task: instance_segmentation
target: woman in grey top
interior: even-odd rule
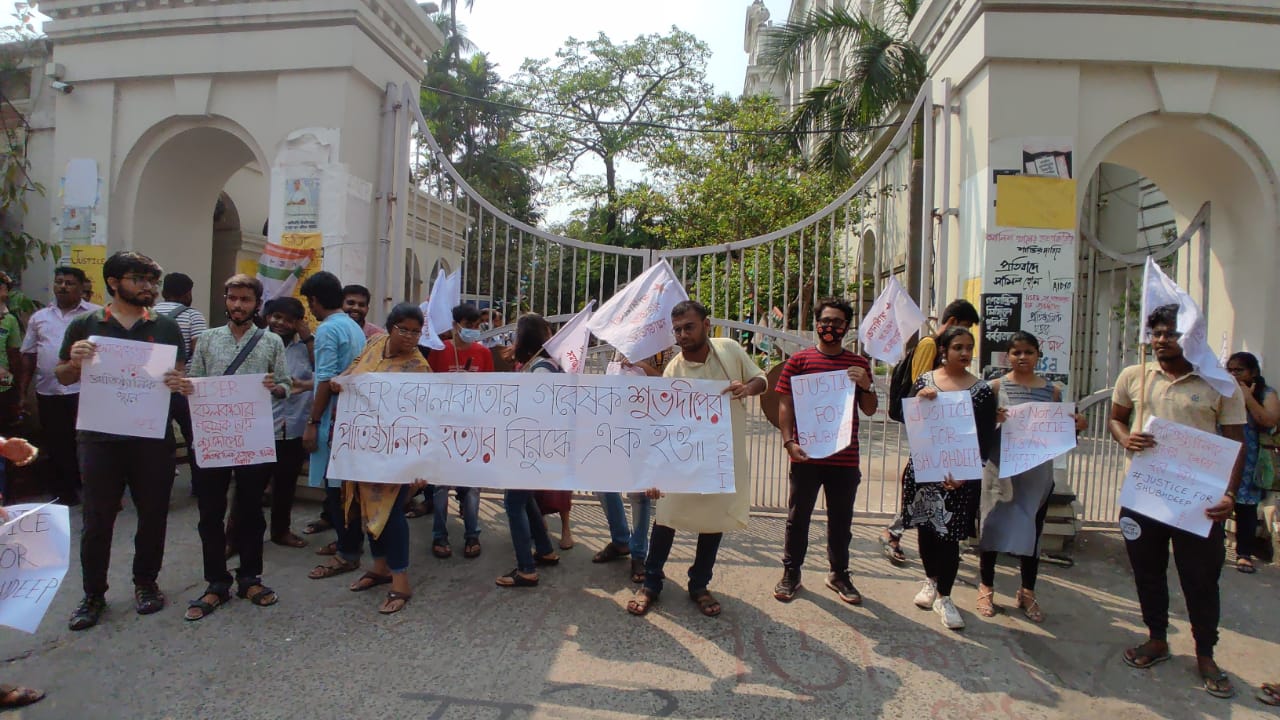
[[[1031,621],[1039,623],[1045,620],[1034,593],[1039,563],[1039,542],[1054,484],[1053,462],[1049,461],[1006,480],[997,480],[1003,487],[1000,500],[987,510],[985,501],[980,534],[980,583],[976,611],[984,617],[993,617],[996,613],[994,602],[994,584],[996,561],[1000,551],[1020,556],[1022,586],[1015,596],[1015,603]],[[1036,374],[1035,369],[1041,357],[1038,338],[1020,330],[1011,337],[1008,355],[1012,370],[1003,377],[991,382],[1002,407],[1032,402],[1061,402],[1061,387]],[[1077,432],[1084,430],[1085,418],[1073,413]],[[990,456],[989,463],[999,463],[999,446]]]

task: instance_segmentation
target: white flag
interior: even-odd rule
[[[860,326],[858,332],[863,351],[874,358],[892,364],[899,362],[905,354],[905,343],[926,321],[924,314],[896,278],[891,277]]]
[[[643,360],[671,347],[675,341],[671,326],[670,313],[676,304],[689,298],[667,261],[663,259],[630,282],[599,309],[588,322],[587,326],[593,334],[611,345],[624,356],[633,361]]]
[[[1229,397],[1236,391],[1237,383],[1220,365],[1207,340],[1207,323],[1198,306],[1190,296],[1162,271],[1152,258],[1148,255],[1144,271],[1141,307],[1141,342],[1148,344],[1151,340],[1147,319],[1155,309],[1168,305],[1177,305],[1177,331],[1181,333],[1179,343],[1186,358],[1201,377],[1223,396]]]
[[[544,344],[544,351],[567,373],[581,373],[583,370],[587,347],[590,339],[590,331],[586,325],[592,316],[595,301],[591,300],[585,308],[564,324],[558,332]]]
[[[434,283],[428,301],[420,306],[426,318],[427,324],[419,344],[434,350],[444,350],[444,345],[439,336],[443,333],[451,330],[453,322],[452,309],[461,302],[461,285],[460,270],[448,276],[441,268]]]

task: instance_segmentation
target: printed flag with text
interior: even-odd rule
[[[1191,363],[1198,374],[1223,396],[1229,397],[1236,391],[1237,383],[1220,365],[1207,340],[1207,323],[1199,307],[1190,296],[1162,271],[1152,258],[1148,255],[1144,271],[1141,304],[1141,342],[1150,344],[1151,338],[1147,320],[1151,312],[1163,306],[1174,305],[1178,306],[1177,319],[1177,331],[1181,333],[1179,343],[1187,360]]]
[[[584,365],[586,353],[590,338],[590,332],[587,325],[592,316],[595,301],[591,300],[585,308],[564,324],[558,332],[544,344],[544,350],[567,373],[582,373]]]
[[[676,342],[672,330],[670,313],[676,304],[689,298],[667,260],[663,259],[630,282],[599,309],[588,322],[587,326],[593,334],[611,345],[627,359],[634,362],[648,358],[671,347]]]
[[[927,321],[924,314],[896,278],[891,277],[857,331],[863,351],[872,357],[890,364],[898,363],[905,354],[905,342]]]

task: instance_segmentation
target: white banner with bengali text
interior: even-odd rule
[[[94,336],[87,339],[97,346],[93,358],[82,368],[80,399],[76,429],[143,438],[164,438],[168,429],[171,391],[164,385],[163,373],[175,367],[177,346]]]
[[[197,464],[205,468],[241,466],[276,462],[271,396],[263,384],[264,374],[221,376],[191,379],[196,391],[188,397],[194,438],[192,442]]]
[[[983,464],[978,443],[971,396],[968,391],[939,392],[936,399],[906,398],[903,402],[904,419],[910,447],[916,483],[930,483],[943,482],[949,474],[955,480],[981,480]]]
[[[1133,455],[1120,494],[1120,506],[1172,526],[1206,538],[1210,532],[1213,523],[1205,514],[1205,510],[1221,501],[1241,446],[1239,442],[1153,416],[1148,418],[1144,431],[1155,437],[1156,446]]]
[[[652,488],[681,493],[727,493],[735,490],[731,398],[721,393],[728,384],[721,381],[557,373],[505,373],[459,374],[373,373],[341,378],[328,474],[335,479],[404,484],[421,478],[442,485],[494,488],[633,492]]]

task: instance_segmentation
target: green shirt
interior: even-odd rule
[[[228,325],[204,331],[200,336],[187,373],[189,377],[198,378],[222,375],[247,344],[258,329],[252,328],[246,331],[237,342]],[[279,335],[263,329],[260,339],[236,371],[236,375],[270,374],[276,384],[284,388],[287,394],[291,388],[291,377],[285,359],[285,349]]]
[[[168,344],[176,347],[176,362],[180,364],[185,362],[184,340],[177,322],[166,316],[156,314],[149,309],[145,311],[144,316],[130,328],[124,328],[112,314],[109,306],[80,316],[71,321],[67,328],[59,355],[60,360],[66,362],[70,360],[70,348],[76,341],[85,340],[92,336],[97,336],[159,344]],[[77,439],[88,441],[127,441],[140,439],[135,437],[92,431],[77,431]],[[166,434],[166,440],[173,441],[171,422]]]
[[[8,351],[20,349],[22,341],[21,329],[16,316],[11,312],[7,312],[0,320],[0,363],[0,367],[11,371],[9,376],[4,380],[0,382],[0,392],[10,390],[13,386],[13,376],[9,361]]]

